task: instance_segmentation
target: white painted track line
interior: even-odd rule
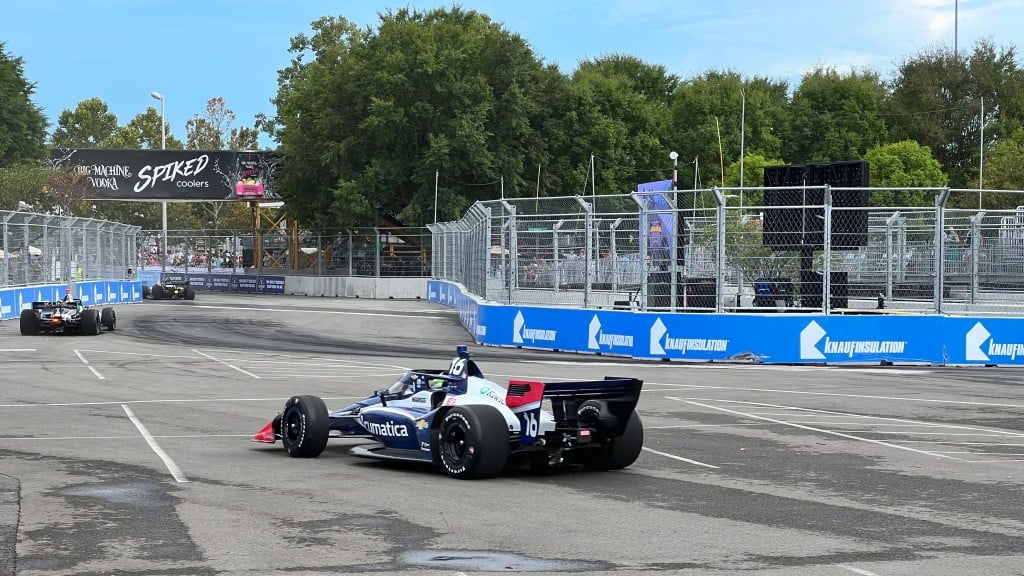
[[[142,435],[151,448],[164,463],[170,473],[178,483],[184,483],[189,482],[175,462],[166,454],[146,428],[126,404],[121,404],[121,406],[129,418]]]
[[[862,576],[880,576],[879,574],[866,570],[852,566],[843,564],[837,564],[836,566],[842,569],[858,574]]]
[[[260,377],[248,371],[212,356],[195,349],[191,350],[198,354],[207,358],[215,361],[235,370],[247,375],[255,379],[260,379]]]
[[[760,392],[776,394],[785,394],[832,397],[877,400],[888,400],[928,404],[929,403],[940,404],[974,406],[1005,408],[1024,409],[1024,404],[965,401],[921,398],[842,393],[820,392],[801,390],[771,389],[721,386],[645,382],[645,386],[661,386],[676,387],[681,393],[691,389],[721,390],[732,392]],[[764,406],[773,406],[770,404],[760,404]]]
[[[720,467],[709,464],[678,456],[655,450],[643,446],[642,450],[661,456],[680,461],[696,465],[713,469],[718,469]]]
[[[74,352],[76,356],[80,359],[85,366],[89,368],[92,373],[100,380],[105,380],[105,378],[95,367],[91,366],[89,362],[85,358],[78,349],[75,349]]]
[[[787,420],[788,423],[802,424],[857,425],[884,426],[903,426],[950,429],[955,430],[966,430],[988,434],[994,433],[1011,437],[1024,437],[1024,432],[937,422],[928,422],[899,418],[880,416],[856,414],[825,410],[737,400],[718,400],[700,398],[703,401],[729,403],[786,410],[785,416],[845,417],[858,419],[857,422],[850,423],[827,421],[829,422],[810,422]],[[843,430],[843,432],[871,433],[908,434],[929,434],[933,432],[910,432],[898,431],[894,432],[851,430]],[[755,412],[744,412],[753,417],[763,417],[767,413]],[[947,435],[959,435],[954,432]]]
[[[742,412],[684,399],[673,397],[666,397],[667,399],[736,415],[807,430],[863,442],[875,444],[892,448],[940,458],[961,461],[961,459],[946,455],[915,449],[886,442],[818,428],[811,427],[780,420],[752,415]]]
[[[0,408],[19,408],[46,407],[64,407],[87,406],[146,404],[181,403],[239,402],[279,402],[284,403],[288,397],[272,397],[268,398],[207,398],[185,399],[168,399],[113,401],[72,402],[58,403],[28,403],[0,404]],[[363,399],[367,396],[341,396],[339,397],[321,397],[324,401]]]

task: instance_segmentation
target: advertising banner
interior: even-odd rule
[[[279,200],[280,196],[274,191],[273,178],[280,163],[280,155],[270,152],[163,150],[69,149],[59,148],[51,151],[50,165],[54,168],[70,168],[80,175],[85,197],[96,199],[163,201],[255,200]]]
[[[646,214],[646,221],[640,223],[640,237],[645,238],[643,226],[646,226],[647,237],[649,241],[648,252],[653,263],[660,268],[666,269],[670,260],[671,248],[671,243],[676,233],[675,215],[665,193],[672,190],[673,180],[666,180],[638,184],[638,195],[643,202]]]
[[[975,317],[973,318],[947,318],[944,324],[944,334],[949,364],[966,365],[1024,365],[1024,318]]]

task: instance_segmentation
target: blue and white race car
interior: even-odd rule
[[[463,345],[459,347],[447,370],[410,370],[387,390],[379,390],[366,399],[329,413],[321,398],[309,395],[292,396],[278,415],[255,435],[253,441],[273,444],[280,438],[288,454],[295,457],[316,457],[324,451],[329,438],[369,438],[376,443],[357,445],[349,451],[355,455],[372,458],[426,462],[441,466],[450,476],[462,479],[490,477],[501,473],[512,464],[527,462],[531,468],[544,470],[557,465],[579,465],[598,470],[621,469],[634,463],[643,445],[643,426],[635,409],[642,387],[641,379],[610,377],[595,381],[553,382],[510,380],[506,387],[486,379]]]

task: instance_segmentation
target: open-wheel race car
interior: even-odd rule
[[[194,300],[196,295],[195,290],[187,279],[183,281],[165,281],[149,286],[143,285],[142,290],[143,298],[156,300],[165,299],[175,299]]]
[[[284,409],[253,437],[254,442],[273,443],[280,439],[289,456],[314,458],[323,452],[330,438],[369,438],[376,442],[352,446],[350,453],[363,457],[432,463],[443,468],[450,476],[462,479],[491,477],[520,464],[541,471],[560,465],[578,465],[597,470],[622,469],[634,463],[643,446],[643,427],[636,408],[643,382],[634,378],[607,377],[596,381],[551,382],[510,380],[505,387],[485,378],[464,345],[459,347],[447,370],[410,370],[386,390],[379,390],[364,400],[330,412],[319,396],[295,395],[286,402]]]
[[[97,335],[103,327],[110,331],[116,330],[116,315],[113,307],[96,308],[84,306],[81,299],[72,298],[69,291],[62,300],[33,302],[31,308],[22,310],[20,317],[20,331],[22,335],[35,335],[43,333]]]

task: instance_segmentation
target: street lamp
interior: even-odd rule
[[[167,201],[162,201],[162,230],[163,244],[161,258],[161,270],[163,271],[166,265],[167,251]],[[165,97],[159,92],[153,91],[150,96],[160,101],[161,111],[161,150],[166,150],[166,144]]]

